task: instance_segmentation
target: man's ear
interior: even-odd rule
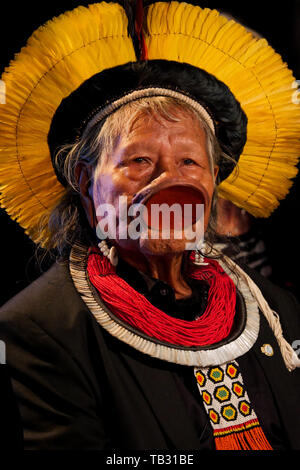
[[[97,225],[97,221],[94,206],[92,194],[92,170],[91,165],[86,162],[81,161],[76,165],[75,172],[75,176],[80,192],[80,196],[82,205],[84,209],[89,223],[92,229],[95,229]]]

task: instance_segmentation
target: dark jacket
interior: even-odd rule
[[[178,371],[185,367],[152,358],[135,350],[106,332],[97,322],[76,291],[66,265],[55,264],[51,269],[2,307],[0,311],[0,338],[7,344],[7,360],[12,374],[13,384],[23,420],[26,449],[183,449],[199,449],[208,430],[206,426],[200,433],[193,425],[184,399],[176,382]],[[270,388],[288,448],[300,449],[300,369],[289,373],[284,364],[275,338],[262,314],[259,337],[252,349],[238,360],[243,373],[248,374],[249,395],[254,404],[260,398],[251,393],[251,383],[255,384],[255,378],[246,367],[248,358],[259,363]],[[276,287],[251,270],[252,277],[273,309],[280,315],[284,336],[290,343],[300,339],[300,321],[299,306],[292,295]],[[271,344],[275,354],[269,358],[260,351],[264,343]]]

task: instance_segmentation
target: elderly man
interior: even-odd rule
[[[224,189],[222,194],[256,215],[268,215],[287,190],[296,159],[295,119],[300,111],[285,98],[293,77],[266,43],[252,37],[244,28],[208,10],[174,2],[153,5],[147,10],[145,36],[141,28],[139,7],[133,40],[128,36],[126,12],[118,5],[105,3],[75,10],[55,20],[37,32],[7,72],[8,108],[1,119],[7,135],[5,155],[13,150],[18,164],[11,170],[16,181],[23,182],[25,194],[19,199],[12,184],[2,185],[5,204],[12,215],[20,214],[20,221],[36,242],[55,253],[56,261],[51,269],[2,308],[0,333],[7,346],[7,357],[23,422],[26,449],[229,449],[262,450],[299,448],[298,357],[289,343],[300,337],[299,309],[293,297],[270,284],[254,272],[247,272],[214,249],[217,187]],[[276,92],[262,65],[267,59],[286,83],[282,97],[282,82]],[[167,228],[152,208],[178,208]],[[13,85],[29,59],[36,66],[20,85],[22,93],[17,92]],[[245,111],[231,89],[214,75],[226,78],[238,94],[241,79]],[[278,154],[291,142],[295,145],[278,164]],[[220,39],[226,32],[228,42],[222,51]],[[276,104],[270,113],[269,105],[277,92]],[[258,129],[254,118],[265,125]],[[270,182],[271,175],[282,187]],[[39,215],[37,204],[46,209]],[[44,151],[46,137],[50,153]],[[239,172],[234,165],[240,156]]]

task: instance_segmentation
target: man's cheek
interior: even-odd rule
[[[113,182],[110,175],[101,175],[96,179],[98,180],[94,183],[93,190],[93,198],[95,206],[96,207],[100,204],[104,204],[105,202],[109,202],[111,203],[113,198],[114,192],[114,187]]]

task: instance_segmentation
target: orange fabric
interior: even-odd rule
[[[222,436],[215,436],[215,442],[217,450],[273,450],[268,441],[263,431],[258,422],[257,421],[258,425],[249,429],[243,426],[244,430],[240,431],[233,431],[232,433]]]

